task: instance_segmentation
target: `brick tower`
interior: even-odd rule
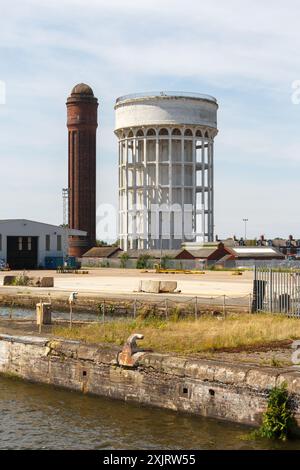
[[[87,238],[73,237],[69,240],[69,256],[81,257],[90,247],[95,246],[96,236],[96,143],[97,117],[98,99],[94,97],[93,90],[87,85],[82,83],[75,86],[67,100],[68,153],[68,176],[69,198],[69,228],[74,229],[82,230],[87,232]]]

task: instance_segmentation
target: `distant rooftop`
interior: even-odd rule
[[[123,101],[150,97],[174,97],[179,98],[181,97],[186,98],[201,99],[211,101],[217,104],[217,99],[212,96],[204,94],[190,92],[172,91],[149,91],[151,92],[138,93],[130,94],[122,96],[116,99],[116,103],[119,103]]]

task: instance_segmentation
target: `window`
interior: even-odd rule
[[[22,251],[22,237],[18,237],[18,247],[19,251]]]
[[[50,251],[50,235],[46,235],[46,251]]]
[[[32,249],[32,238],[30,237],[28,237],[27,243],[28,251],[31,251]]]
[[[176,128],[172,131],[172,135],[181,135],[181,133],[180,129]]]
[[[164,135],[168,136],[168,134],[169,134],[167,129],[165,128],[164,128],[159,131],[159,135]]]
[[[62,249],[62,237],[61,235],[57,235],[57,251],[61,251]]]

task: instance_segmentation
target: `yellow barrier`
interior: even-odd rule
[[[174,274],[205,274],[205,272],[204,271],[188,270],[180,270],[162,269],[156,269],[156,273]]]

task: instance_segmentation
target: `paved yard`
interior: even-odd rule
[[[54,276],[55,280],[55,288],[46,290],[66,291],[75,290],[82,293],[131,294],[137,291],[140,279],[170,280],[174,280],[178,282],[178,289],[181,290],[182,296],[196,295],[204,297],[226,295],[230,297],[240,297],[249,295],[252,291],[253,272],[245,272],[240,276],[233,275],[231,271],[220,272],[208,271],[204,274],[158,274],[154,272],[144,272],[134,269],[122,269],[100,268],[98,269],[89,269],[89,274],[59,274],[54,271],[48,271],[44,270],[27,272],[28,276]],[[3,279],[6,274],[13,275],[17,273],[15,270],[8,273],[0,272],[0,286],[3,285]]]

